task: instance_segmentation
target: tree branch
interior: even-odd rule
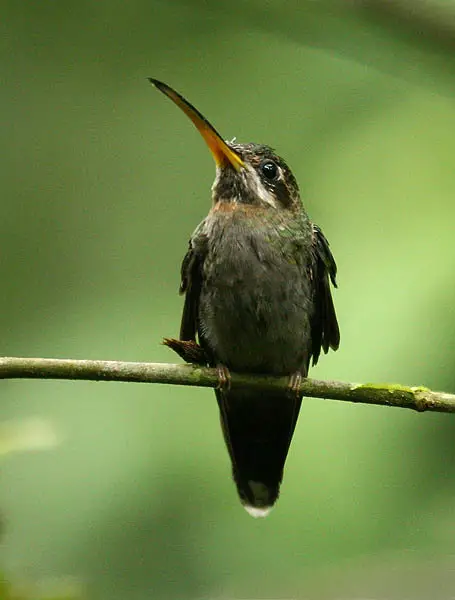
[[[216,388],[218,384],[218,376],[215,369],[192,365],[86,360],[30,358],[0,357],[0,379],[22,378],[153,383]],[[302,381],[301,390],[303,396],[413,409],[420,411],[455,412],[455,394],[435,392],[423,387],[409,387],[392,384],[358,384],[335,381],[324,381],[312,379],[307,379]],[[231,373],[231,388],[264,391],[286,391],[288,384],[288,377]]]

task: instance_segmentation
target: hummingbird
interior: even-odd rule
[[[336,287],[337,268],[327,240],[319,227],[311,222],[301,200],[297,181],[287,164],[271,147],[262,144],[225,141],[204,116],[180,94],[163,82],[150,78],[150,82],[173,101],[192,121],[202,136],[215,159],[216,175],[211,190],[212,206],[207,216],[195,229],[181,267],[180,293],[185,296],[179,340],[164,340],[188,362],[204,363],[217,369],[220,383],[215,391],[224,439],[231,459],[233,477],[242,505],[252,517],[266,517],[279,497],[285,463],[301,406],[300,383],[307,377],[310,363],[317,364],[321,351],[338,350],[340,334],[331,292],[331,284]],[[229,371],[289,376],[289,390],[264,392],[230,389]]]

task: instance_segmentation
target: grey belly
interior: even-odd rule
[[[314,309],[310,281],[302,267],[286,261],[272,260],[262,260],[253,255],[247,259],[230,254],[224,260],[208,261],[200,301],[200,325],[202,335],[218,362],[225,364],[232,370],[280,374],[290,374],[306,365],[311,343],[310,320]]]

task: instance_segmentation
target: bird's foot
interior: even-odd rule
[[[297,371],[291,375],[289,379],[288,388],[287,393],[292,398],[296,398],[294,397],[301,398],[301,384],[304,377],[303,376],[301,371]]]
[[[193,340],[188,341],[173,339],[175,338],[163,338],[163,344],[175,352],[186,362],[192,364],[206,365],[208,361],[205,353],[202,347]]]
[[[216,367],[218,378],[218,384],[217,389],[223,393],[229,392],[231,385],[231,376],[228,368],[224,364],[219,363]]]

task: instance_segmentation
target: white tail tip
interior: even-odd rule
[[[274,506],[264,507],[256,507],[244,504],[243,506],[244,508],[248,513],[250,515],[255,518],[262,518],[267,517],[270,513],[273,507]]]

